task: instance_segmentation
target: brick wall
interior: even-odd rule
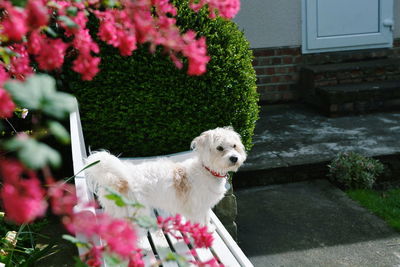
[[[300,47],[281,47],[258,49],[253,49],[254,58],[253,63],[257,76],[257,85],[261,103],[275,103],[297,101],[299,98],[299,92],[298,88],[300,69],[303,64],[317,65],[321,64],[336,63],[367,60],[390,57],[400,57],[400,39],[395,39],[393,49],[381,49],[335,52],[312,54],[308,54],[302,55]]]

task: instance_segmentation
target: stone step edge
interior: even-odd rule
[[[322,91],[326,93],[345,93],[364,92],[377,91],[388,90],[399,89],[400,91],[400,80],[388,80],[386,81],[365,82],[359,83],[350,83],[334,85],[321,86],[316,88],[316,91]]]
[[[312,72],[315,74],[330,72],[337,72],[346,71],[378,68],[396,66],[400,67],[400,59],[396,58],[388,58],[384,59],[379,59],[362,61],[358,61],[341,63],[337,63],[318,65],[305,65],[301,67],[302,71]]]
[[[232,181],[234,190],[236,189],[277,184],[291,183],[319,179],[328,179],[328,174],[329,170],[327,166],[330,162],[325,160],[319,162],[307,163],[296,165],[292,165],[285,167],[281,167],[264,169],[240,171],[234,174]],[[400,177],[400,152],[396,153],[372,156],[372,158],[380,160],[385,166],[387,171],[386,174],[379,177],[379,181],[384,181],[391,180],[386,176],[389,175],[392,177]]]

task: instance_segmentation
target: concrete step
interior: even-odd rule
[[[381,111],[400,110],[400,80],[394,80],[392,81],[385,81],[350,84],[342,84],[318,87],[315,90],[314,100],[309,101],[309,103],[317,107],[329,116],[336,116],[354,114],[376,111]]]
[[[398,67],[399,63],[400,63],[400,59],[396,58],[387,58],[383,59],[376,59],[360,61],[349,62],[341,63],[326,64],[318,65],[311,65],[303,66],[303,70],[312,72],[316,74],[331,73],[336,73],[340,72],[357,70],[370,69],[382,68],[391,67]]]
[[[300,77],[300,83],[303,88],[308,89],[313,89],[321,86],[334,85],[346,83],[353,83],[400,79],[400,59],[394,58],[384,59],[361,61],[342,63],[318,65],[307,65],[302,67]]]
[[[327,164],[341,152],[353,151],[363,155],[380,159],[387,168],[386,174],[380,177],[380,181],[387,181],[400,176],[400,112],[384,112],[333,118],[328,118],[303,105],[271,105],[262,107],[260,111],[260,118],[257,123],[253,140],[254,145],[245,163],[233,177],[233,184],[235,189],[240,188],[302,181],[325,178],[328,172]]]
[[[388,58],[384,59],[379,59],[333,64],[303,66],[300,75],[300,86],[301,94],[305,102],[316,107],[326,115],[333,116],[356,114],[364,112],[394,110],[400,108],[400,58]]]

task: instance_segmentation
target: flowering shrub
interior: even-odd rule
[[[90,242],[86,245],[89,249],[83,260],[90,266],[99,266],[104,254],[116,254],[130,266],[143,266],[140,250],[136,246],[136,235],[132,224],[124,220],[111,218],[105,214],[94,220],[86,213],[75,214],[72,209],[76,204],[75,188],[62,181],[54,181],[50,167],[57,167],[61,165],[60,153],[45,143],[44,139],[51,135],[64,144],[69,140],[68,131],[57,121],[65,118],[74,109],[75,101],[71,95],[56,91],[56,80],[47,74],[36,74],[41,72],[56,74],[60,72],[66,58],[72,59],[72,70],[80,74],[83,80],[92,80],[99,71],[100,50],[87,27],[88,17],[92,15],[100,20],[99,39],[117,48],[123,56],[131,55],[140,44],[149,43],[151,52],[158,46],[162,46],[169,57],[178,68],[183,68],[182,56],[187,58],[189,75],[200,75],[206,71],[206,65],[210,58],[207,54],[205,39],[196,35],[192,30],[182,34],[176,24],[176,9],[170,2],[163,0],[122,0],[110,1],[88,0],[20,0],[16,1],[0,0],[0,129],[11,130],[0,143],[0,174],[3,182],[0,194],[7,219],[19,224],[26,224],[45,214],[49,201],[53,213],[62,217],[67,229],[85,234]],[[226,18],[231,18],[237,13],[239,6],[238,0],[206,0],[191,2],[191,7],[198,11],[204,4],[208,6],[211,18],[217,15]],[[13,118],[15,114],[30,121],[32,129],[29,134],[16,130],[9,120]],[[95,236],[100,236],[106,244],[98,248],[92,241]],[[203,242],[210,242],[203,230],[200,230]],[[44,187],[40,178],[44,178],[48,189]]]

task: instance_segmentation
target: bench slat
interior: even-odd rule
[[[174,233],[179,239],[179,240],[172,235],[171,234],[167,234],[168,237],[176,253],[180,255],[185,257],[187,260],[192,261],[196,261],[191,252],[189,247],[188,246],[184,241],[182,238],[182,234],[179,232],[175,233]],[[170,214],[162,210],[157,209],[157,213],[162,217],[165,218],[170,216]]]
[[[216,231],[213,234],[214,240],[212,248],[212,250],[218,260],[226,266],[235,267],[240,265],[239,263],[226,245]]]
[[[210,218],[211,218],[211,222],[216,226],[216,230],[219,235],[222,239],[231,252],[239,262],[240,266],[247,267],[253,267],[253,265],[230,235],[224,227],[220,221],[214,213],[211,213]]]
[[[165,259],[170,252],[172,252],[171,248],[169,246],[168,242],[165,237],[164,234],[161,229],[156,229],[158,230],[150,230],[150,236],[153,243],[155,247],[156,251],[156,252],[161,260]],[[163,266],[170,267],[178,267],[178,264],[175,262],[163,262]]]

